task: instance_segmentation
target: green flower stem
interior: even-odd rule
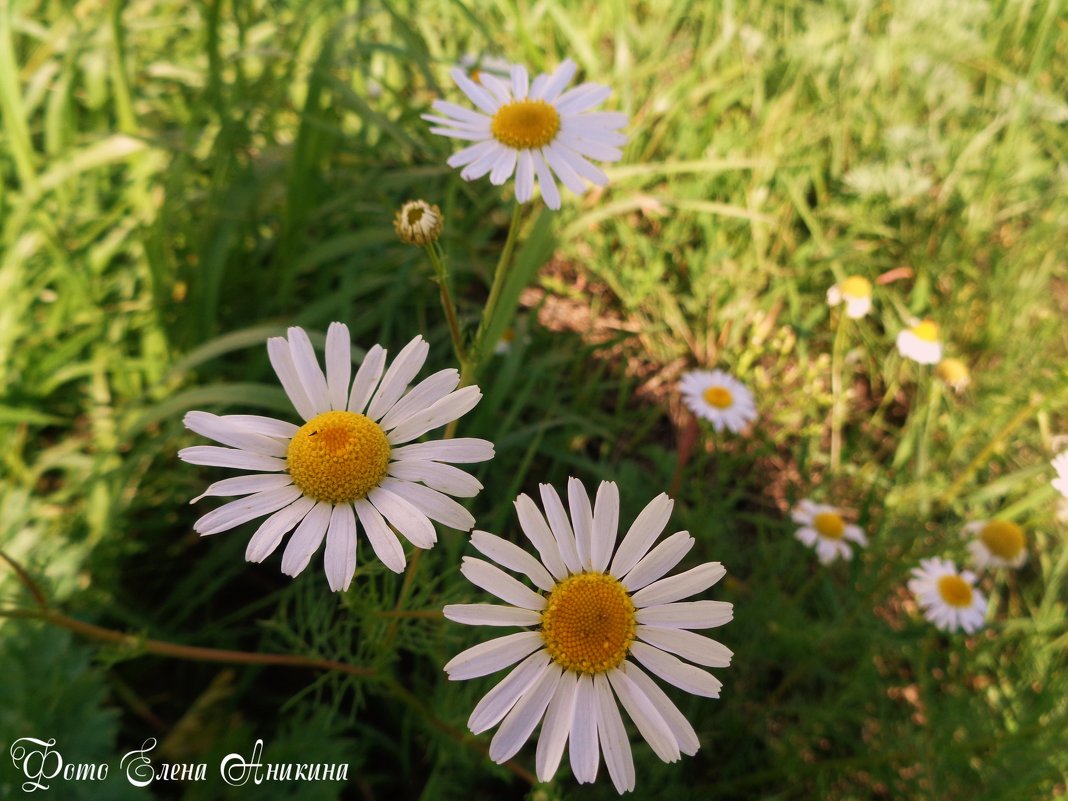
[[[844,394],[842,390],[842,379],[843,355],[846,339],[845,333],[848,317],[842,310],[839,315],[832,353],[832,404],[831,427],[831,450],[830,463],[832,472],[837,471],[840,465],[841,455],[841,432],[844,414]]]
[[[444,261],[436,242],[430,242],[425,247],[425,251],[435,270],[442,305],[448,324],[455,354],[462,372],[466,369],[467,359],[461,330],[455,305],[450,290],[448,276]]]

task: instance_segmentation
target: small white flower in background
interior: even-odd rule
[[[418,246],[425,246],[437,240],[443,228],[443,219],[440,208],[435,204],[430,204],[422,200],[417,200],[404,203],[394,216],[394,229],[398,236],[406,243]]]
[[[942,358],[943,348],[940,336],[939,326],[928,318],[921,321],[913,321],[910,328],[902,330],[897,336],[896,342],[899,352],[905,357],[913,360],[921,364],[933,365],[938,363]]]
[[[833,307],[845,302],[847,316],[854,319],[862,318],[869,312],[872,306],[872,285],[865,277],[853,275],[827,290],[827,303]]]
[[[458,60],[458,65],[475,83],[481,83],[481,75],[488,73],[500,79],[508,80],[515,65],[502,58],[488,55],[466,53]]]
[[[1051,465],[1057,473],[1057,477],[1051,481],[1053,487],[1064,496],[1068,500],[1068,450],[1060,454],[1052,460]]]
[[[847,540],[861,547],[867,547],[867,540],[861,528],[844,520],[841,510],[833,506],[816,503],[808,499],[802,499],[791,514],[793,521],[801,526],[795,533],[795,537],[806,546],[815,548],[819,561],[823,564],[829,564],[839,557],[849,561],[854,553]]]
[[[962,533],[969,538],[968,549],[977,568],[1000,567],[1020,568],[1025,562],[1027,557],[1025,536],[1021,527],[1011,521],[993,520],[971,522],[964,526]]]
[[[958,358],[950,357],[941,360],[935,369],[937,376],[948,386],[959,393],[966,389],[970,383],[970,372],[966,364]]]
[[[680,387],[685,403],[695,415],[710,421],[717,432],[727,429],[735,433],[740,432],[757,417],[755,402],[752,394],[744,384],[726,372],[719,370],[696,370],[685,373],[681,378]]]
[[[683,573],[663,578],[690,551],[695,539],[681,530],[652,547],[669,521],[674,504],[664,493],[653,499],[637,517],[617,547],[620,506],[617,485],[602,481],[593,504],[581,482],[571,477],[568,484],[568,512],[552,486],[540,485],[545,515],[526,494],[515,501],[520,525],[538,556],[502,538],[478,530],[471,535],[471,545],[498,564],[527,578],[536,590],[484,560],[465,556],[461,572],[474,584],[507,603],[446,605],[445,617],[467,625],[515,626],[527,629],[476,645],[455,657],[444,667],[451,680],[469,680],[521,663],[477,704],[467,724],[477,734],[501,724],[490,745],[489,756],[499,764],[517,753],[544,717],[536,753],[537,778],[546,782],[554,776],[568,742],[572,772],[581,784],[595,781],[602,752],[613,784],[619,793],[634,789],[635,775],[629,739],[618,709],[621,704],[658,758],[669,763],[696,752],[700,744],[692,725],[644,670],[689,693],[717,699],[722,683],[709,673],[679,659],[710,667],[728,667],[733,653],[721,643],[690,631],[722,625],[733,619],[733,605],[716,601],[675,602],[708,589],[726,573],[721,563],[705,563]]]
[[[522,204],[533,197],[535,176],[547,207],[559,210],[562,201],[553,174],[576,195],[585,194],[587,181],[602,186],[608,183],[607,175],[587,159],[612,162],[620,160],[627,137],[617,130],[627,124],[627,115],[619,112],[595,112],[590,110],[610,96],[610,88],[588,82],[564,92],[577,70],[575,63],[568,58],[551,74],[539,74],[531,84],[526,68],[516,65],[511,68],[510,82],[480,71],[477,84],[459,67],[450,71],[454,81],[480,111],[473,111],[441,99],[432,104],[438,115],[428,114],[422,117],[435,125],[430,130],[435,134],[475,142],[447,159],[450,167],[462,167],[461,178],[470,181],[488,174],[493,185],[502,185],[515,173],[516,177],[515,197]]]
[[[920,566],[911,570],[913,578],[908,581],[908,588],[916,597],[927,619],[942,631],[951,632],[962,630],[968,633],[973,633],[983,626],[987,608],[987,602],[983,595],[975,588],[976,574],[966,570],[958,573],[956,566],[950,561],[937,558],[921,559]]]
[[[208,496],[249,496],[226,504],[198,519],[193,528],[202,535],[216,534],[270,514],[253,535],[246,550],[247,561],[263,562],[295,527],[282,556],[282,572],[293,577],[303,571],[326,537],[325,572],[332,591],[348,589],[356,566],[357,518],[376,555],[391,571],[402,572],[406,558],[393,528],[418,548],[431,548],[438,539],[432,520],[463,531],[471,530],[475,518],[449,496],[472,497],[482,488],[478,480],[448,463],[475,463],[493,458],[493,444],[482,439],[464,438],[403,445],[464,415],[478,403],[482,393],[474,386],[456,389],[460,376],[454,368],[437,372],[405,392],[425,362],[430,346],[419,336],[412,339],[386,370],[387,352],[379,344],[369,349],[350,386],[352,367],[348,327],[335,321],[326,336],[325,377],[304,329],[289,327],[287,336],[267,340],[269,359],[304,425],[253,415],[217,415],[193,410],[183,418],[187,428],[229,447],[197,446],[181,449],[178,457],[192,464],[252,470],[255,474],[220,480],[192,502]]]

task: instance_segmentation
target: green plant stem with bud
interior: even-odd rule
[[[845,333],[848,317],[842,310],[839,314],[832,354],[832,379],[831,462],[831,470],[836,472],[840,465],[841,455],[841,431],[844,413],[844,398],[842,386],[843,354],[846,338]]]

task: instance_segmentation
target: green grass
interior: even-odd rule
[[[1068,424],[1068,16],[1060,0],[691,3],[461,2],[0,2],[0,548],[25,565],[57,608],[78,619],[146,638],[224,649],[292,653],[376,667],[377,677],[167,659],[132,645],[100,644],[22,620],[0,623],[0,671],[18,692],[0,706],[0,739],[55,736],[72,758],[112,761],[155,736],[167,761],[208,761],[264,738],[273,761],[347,761],[355,781],[344,798],[615,798],[608,780],[579,788],[563,768],[552,785],[533,790],[488,759],[435,724],[460,729],[491,680],[448,684],[440,666],[484,634],[430,618],[388,619],[402,583],[360,550],[360,570],[348,595],[330,595],[317,561],[295,581],[242,560],[249,527],[201,541],[189,500],[223,472],[180,464],[175,451],[195,441],[180,420],[192,408],[293,415],[266,362],[264,339],[297,323],[321,335],[331,320],[345,320],[360,347],[398,347],[419,332],[431,341],[430,371],[453,365],[448,332],[424,255],[394,240],[390,215],[404,200],[422,196],[446,211],[445,245],[462,319],[474,331],[509,220],[507,197],[484,181],[466,185],[443,162],[454,147],[418,119],[435,96],[457,98],[446,69],[462,52],[486,50],[543,71],[572,56],[586,78],[615,87],[608,105],[631,114],[630,143],[607,191],[568,200],[550,222],[557,250],[525,296],[528,341],[492,362],[479,382],[486,396],[458,432],[494,440],[498,456],[476,472],[486,489],[469,505],[481,529],[518,537],[511,499],[541,483],[619,481],[625,522],[673,481],[679,408],[673,384],[689,366],[720,366],[738,373],[756,392],[762,417],[750,438],[701,436],[682,476],[671,530],[687,528],[699,541],[685,564],[722,560],[729,577],[706,596],[735,603],[735,620],[715,634],[736,652],[719,702],[673,694],[703,741],[698,756],[665,766],[634,736],[639,798],[793,799],[980,798],[993,801],[1063,797],[1068,780],[1067,549],[1048,462]],[[983,579],[993,607],[988,628],[973,638],[940,636],[913,611],[903,583],[921,556],[966,557],[959,526],[1000,513],[1027,529],[1032,558],[1020,573]],[[807,495],[855,509],[872,542],[859,560],[824,571],[792,537],[788,506]],[[851,273],[895,279],[877,287],[874,314],[845,330],[842,466],[830,465],[834,323],[823,299],[827,286]],[[971,365],[973,385],[958,397],[897,356],[892,338],[911,314],[939,320],[952,353]],[[421,611],[479,597],[457,572],[467,538],[448,531],[424,558],[407,606]],[[218,798],[225,788],[215,777],[205,785],[150,787],[146,795]],[[342,798],[340,786],[268,787],[260,797]],[[33,606],[11,572],[0,573],[3,609]],[[25,653],[53,654],[70,669],[47,671]],[[21,796],[5,766],[0,796]],[[517,759],[533,766],[532,744]]]

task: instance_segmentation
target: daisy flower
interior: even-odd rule
[[[870,311],[872,304],[872,286],[869,280],[861,276],[853,275],[832,286],[827,292],[827,303],[833,307],[845,302],[847,316],[854,319],[862,318]]]
[[[916,597],[927,619],[942,631],[951,632],[962,629],[969,634],[975,632],[983,625],[987,607],[987,600],[974,586],[977,580],[975,574],[966,570],[958,573],[956,566],[950,561],[937,558],[922,559],[918,568],[913,568],[911,572],[913,577],[908,583],[908,588]]]
[[[540,485],[545,516],[528,496],[520,494],[515,503],[522,530],[539,557],[512,543],[482,531],[472,533],[471,544],[490,559],[530,580],[536,590],[484,560],[465,556],[461,572],[473,583],[507,603],[446,605],[445,617],[469,625],[516,626],[527,629],[476,645],[453,658],[444,668],[452,681],[484,676],[520,663],[477,704],[467,723],[478,734],[500,723],[489,749],[490,757],[499,764],[516,754],[542,720],[536,756],[537,775],[543,782],[553,778],[567,744],[573,773],[581,784],[595,781],[602,752],[614,786],[620,793],[634,789],[635,775],[629,740],[619,710],[620,704],[659,758],[668,763],[697,752],[700,743],[692,726],[645,670],[688,692],[717,699],[722,683],[709,673],[678,658],[709,667],[728,667],[733,653],[721,644],[690,630],[720,626],[733,618],[732,604],[714,601],[676,602],[713,586],[726,572],[720,563],[705,563],[683,573],[664,578],[694,545],[694,539],[683,530],[652,547],[668,522],[674,504],[664,493],[653,499],[638,516],[618,546],[619,496],[616,483],[601,482],[593,505],[582,483],[572,477],[568,484],[568,513],[553,487]]]
[[[808,499],[802,499],[792,513],[793,521],[801,526],[795,533],[795,537],[806,546],[815,548],[820,564],[829,564],[839,557],[849,561],[852,557],[852,549],[847,541],[850,541],[862,547],[867,547],[867,540],[861,528],[855,525],[846,523],[840,510],[833,506],[816,503]]]
[[[936,364],[941,360],[943,350],[939,326],[928,318],[921,321],[914,321],[911,327],[898,333],[896,340],[897,348],[902,355],[921,364],[931,365]]]
[[[461,177],[469,182],[488,174],[493,185],[501,185],[516,173],[515,197],[522,204],[533,197],[535,176],[548,208],[559,209],[562,201],[553,174],[576,195],[586,192],[586,181],[602,186],[608,183],[607,175],[587,159],[612,162],[620,160],[627,137],[616,130],[627,124],[627,116],[619,112],[595,112],[590,110],[610,96],[610,88],[587,82],[565,92],[578,67],[568,58],[551,74],[539,74],[531,83],[525,67],[512,65],[509,81],[487,72],[479,72],[477,83],[456,67],[449,74],[479,111],[474,111],[439,99],[433,103],[434,113],[422,117],[433,124],[432,133],[475,143],[450,156],[448,165],[462,168]]]
[[[696,370],[685,373],[682,377],[680,387],[685,403],[695,415],[710,421],[717,433],[725,428],[737,434],[756,418],[756,408],[753,396],[746,386],[728,373],[720,370]]]
[[[399,238],[406,243],[418,246],[425,246],[437,240],[443,228],[443,218],[440,208],[435,204],[430,204],[422,200],[417,200],[404,203],[394,216],[394,229]]]
[[[1018,568],[1023,565],[1027,557],[1025,536],[1020,526],[1010,521],[993,520],[968,523],[963,529],[963,535],[970,538],[968,549],[977,568],[1000,567]]]
[[[958,358],[950,357],[941,360],[935,369],[937,376],[948,386],[958,393],[963,391],[970,383],[970,372],[966,364]]]
[[[1053,479],[1051,485],[1066,498],[1068,498],[1068,451],[1064,451],[1052,460],[1051,465],[1057,473],[1057,478]]]
[[[332,591],[348,589],[356,566],[357,519],[377,557],[392,571],[402,572],[406,558],[393,528],[418,548],[431,548],[437,537],[432,520],[463,531],[471,530],[475,518],[448,495],[472,498],[482,487],[474,477],[446,463],[475,463],[493,458],[492,443],[472,438],[405,444],[464,415],[478,403],[482,392],[475,386],[456,389],[460,377],[455,369],[440,370],[405,392],[425,361],[430,346],[417,335],[386,368],[387,352],[379,344],[369,350],[350,385],[351,365],[349,328],[337,322],[330,324],[325,341],[325,377],[304,329],[289,327],[287,336],[267,340],[269,360],[304,425],[253,415],[220,416],[200,411],[188,412],[183,421],[190,430],[230,447],[197,446],[181,449],[178,457],[192,464],[252,470],[254,474],[225,479],[210,485],[194,502],[208,496],[248,496],[225,504],[197,520],[193,529],[206,537],[270,514],[249,540],[245,559],[260,563],[276,550],[285,535],[295,528],[282,555],[282,572],[293,577],[302,572],[325,539],[325,574]]]

